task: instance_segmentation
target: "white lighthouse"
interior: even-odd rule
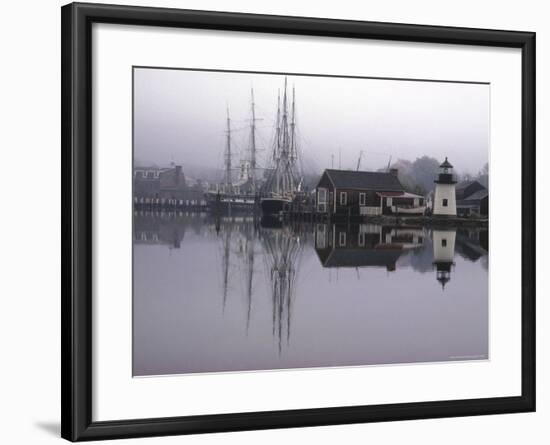
[[[456,199],[455,186],[456,182],[452,173],[453,166],[451,165],[446,157],[444,162],[440,166],[440,170],[438,175],[434,182],[436,183],[433,201],[433,215],[438,216],[456,216]]]

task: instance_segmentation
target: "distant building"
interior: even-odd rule
[[[480,216],[487,216],[489,212],[488,191],[482,184],[474,180],[472,181],[464,181],[456,185],[457,213],[460,216],[469,216],[473,215]]]
[[[177,165],[163,172],[160,175],[160,198],[173,199],[189,199],[186,195],[189,190],[187,186],[184,174],[181,166]]]
[[[482,184],[475,180],[469,180],[465,181],[462,181],[455,185],[456,197],[457,201],[462,200],[476,192],[482,190],[486,189]]]
[[[445,160],[440,166],[440,171],[437,177],[434,181],[436,185],[435,186],[432,211],[435,216],[457,216],[456,201],[456,190],[455,192],[456,181],[452,172],[453,167],[446,157]]]
[[[160,190],[160,174],[169,168],[149,167],[135,167],[133,172],[134,188],[134,196],[141,198],[158,198]]]
[[[404,213],[413,213],[411,209],[417,209],[418,213],[423,213],[424,200],[423,196],[407,193],[397,177],[397,170],[393,169],[388,172],[373,172],[327,169],[322,175],[316,187],[316,208],[317,212],[333,215],[354,216],[376,215],[398,213],[405,209]]]
[[[134,167],[134,197],[138,199],[171,199],[187,201],[191,201],[197,203],[204,199],[204,193],[200,186],[191,187],[187,185],[185,176],[180,165],[175,165],[169,168],[149,167]]]

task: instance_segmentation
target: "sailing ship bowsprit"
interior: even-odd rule
[[[285,82],[281,108],[281,98],[279,92],[276,123],[276,130],[272,154],[272,168],[269,173],[268,178],[261,189],[261,208],[263,215],[270,216],[279,215],[284,209],[289,207],[302,188],[302,180],[298,166],[298,150],[296,138],[295,95],[295,88],[292,89],[292,99],[290,115],[288,109],[287,86],[287,78]]]

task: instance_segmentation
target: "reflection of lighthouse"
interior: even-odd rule
[[[454,264],[453,260],[455,248],[456,230],[433,230],[433,256],[434,258],[433,263],[436,267],[436,278],[441,284],[444,289],[446,283],[450,280],[451,268]]]

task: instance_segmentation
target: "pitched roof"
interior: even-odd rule
[[[455,186],[455,190],[461,190],[465,189],[471,185],[477,183],[481,186],[484,187],[478,181],[474,180],[465,180],[460,182]]]
[[[342,170],[327,169],[325,172],[335,187],[339,188],[362,189],[380,191],[404,191],[403,187],[399,181],[396,175],[391,173]]]
[[[488,197],[488,190],[486,189],[482,189],[477,191],[465,198],[464,199],[465,201],[472,200],[479,200],[485,198],[487,195]]]

